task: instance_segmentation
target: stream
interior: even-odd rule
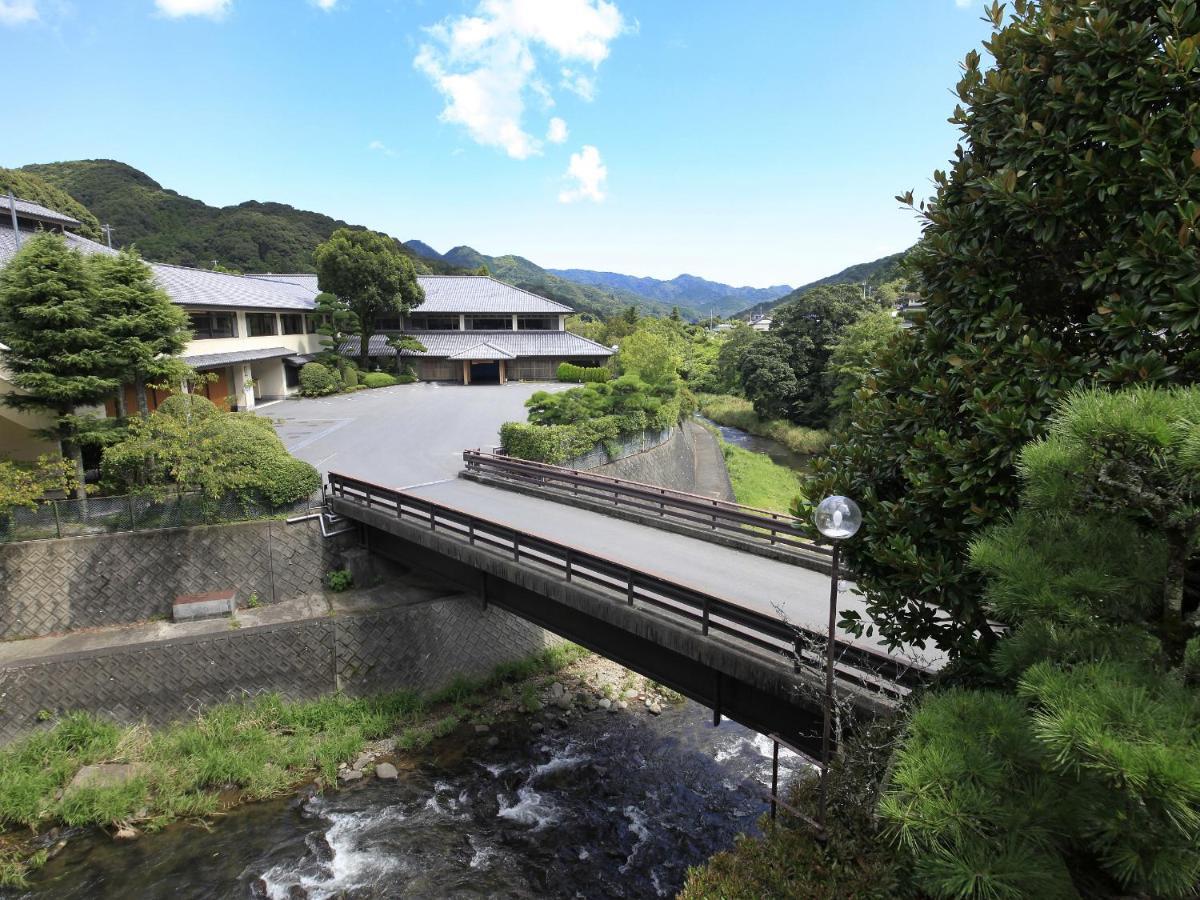
[[[773,439],[753,434],[732,426],[722,425],[704,417],[699,417],[718,430],[722,439],[727,443],[749,451],[764,454],[777,464],[803,472],[808,471],[810,456],[793,451],[783,444]]]
[[[687,869],[732,844],[738,832],[754,832],[766,806],[762,795],[770,781],[771,741],[728,720],[713,728],[709,710],[688,701],[651,715],[638,704],[627,710],[580,712],[563,723],[548,713],[511,719],[480,736],[468,726],[402,762],[397,781],[367,780],[323,795],[309,790],[291,798],[236,807],[206,828],[180,825],[124,843],[99,832],[82,832],[35,876],[32,889],[4,896],[71,898],[368,898],[553,897],[576,898],[672,896],[683,885]],[[808,764],[780,748],[781,784]]]

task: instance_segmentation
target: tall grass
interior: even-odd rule
[[[697,398],[700,413],[714,422],[777,441],[796,453],[809,455],[822,452],[828,445],[830,440],[829,431],[801,427],[782,420],[763,420],[758,417],[751,402],[743,398],[731,395],[699,394]]]
[[[396,734],[398,750],[416,750],[456,729],[471,707],[480,705],[511,683],[556,671],[587,654],[581,647],[564,643],[523,661],[501,665],[483,680],[460,680],[430,697],[403,690],[359,699],[335,694],[311,701],[292,702],[273,694],[208,708],[194,719],[153,731],[145,726],[121,727],[85,713],[70,713],[52,727],[0,750],[0,827],[33,829],[54,823],[116,827],[134,823],[147,830],[156,830],[175,818],[209,816],[231,801],[259,800],[279,796],[310,780],[333,784],[340,764],[354,759],[369,741]],[[106,761],[135,765],[134,776],[122,784],[64,790],[82,766]],[[30,865],[38,864],[36,855],[18,854],[0,837],[0,885],[20,886]]]
[[[721,441],[721,448],[737,501],[743,504],[782,513],[789,513],[795,498],[803,494],[799,474],[791,468],[777,464],[766,455],[746,450]]]

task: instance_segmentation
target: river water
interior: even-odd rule
[[[783,444],[770,438],[755,435],[732,426],[722,425],[705,418],[703,420],[716,428],[725,442],[749,451],[765,454],[778,464],[803,472],[808,470],[809,456],[793,451]]]
[[[403,766],[397,781],[366,780],[341,790],[237,807],[205,828],[181,825],[128,842],[116,842],[103,833],[80,834],[37,875],[32,889],[15,896],[67,898],[402,898],[531,897],[604,898],[672,896],[682,885],[689,867],[730,846],[739,832],[753,832],[766,806],[762,793],[770,781],[771,741],[729,721],[713,728],[710,710],[686,701],[654,717],[637,705],[620,712],[579,712],[561,727],[552,716],[518,717],[482,736],[464,727]],[[805,769],[807,762],[780,749],[781,783]],[[535,733],[532,722],[547,722],[545,732]]]

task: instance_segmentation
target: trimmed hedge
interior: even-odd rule
[[[588,383],[606,383],[611,377],[611,370],[605,367],[589,367],[579,366],[564,362],[557,369],[557,379],[561,382]]]
[[[321,363],[309,362],[302,367],[300,373],[300,393],[307,397],[324,396],[335,393],[341,389],[341,378]]]
[[[410,372],[406,372],[396,377],[397,384],[410,384],[419,381],[418,376]]]
[[[399,383],[398,379],[394,376],[388,373],[380,372],[372,372],[362,376],[362,384],[369,388],[378,388],[392,386]]]

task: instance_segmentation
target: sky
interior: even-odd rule
[[[518,254],[548,268],[588,268],[669,279],[684,272],[738,285],[800,284],[905,248],[919,238],[919,221],[893,199],[906,190],[929,196],[932,172],[952,157],[958,134],[949,123],[961,59],[991,33],[973,0],[477,0],[0,0],[0,32],[8,59],[0,166],[86,158],[116,158],[146,172],[163,186],[217,206],[253,200],[284,202],[446,250],[464,243],[488,255]]]

